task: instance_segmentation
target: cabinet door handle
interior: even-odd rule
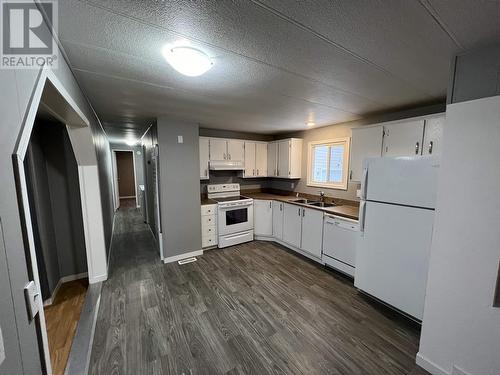
[[[429,142],[429,146],[428,153],[431,154],[432,154],[433,150],[433,141],[431,141]]]
[[[259,174],[259,169],[257,169],[257,172],[256,170],[257,173],[257,177]]]
[[[280,205],[280,211],[282,211],[283,207],[281,202]]]
[[[305,210],[303,207],[302,212],[302,217],[306,216],[305,215]]]
[[[223,159],[226,160],[226,153],[223,154]]]
[[[272,208],[272,201],[269,202],[269,207]]]
[[[299,218],[301,215],[300,211],[301,211],[300,207],[298,210],[298,214]]]
[[[253,169],[253,176],[255,176],[255,169]]]
[[[353,171],[351,169],[350,171],[350,175],[349,179],[352,180]]]
[[[418,141],[417,141],[415,145],[415,154],[418,155],[419,153],[420,145]]]

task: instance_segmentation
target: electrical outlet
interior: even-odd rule
[[[4,347],[3,338],[1,327],[0,328],[0,365],[2,364],[5,359],[5,351]]]
[[[183,143],[183,136],[182,135],[178,135],[177,139],[178,137],[178,143],[181,144]]]
[[[291,185],[291,189],[294,189],[295,187],[295,183],[292,182]]]

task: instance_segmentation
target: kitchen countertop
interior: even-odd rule
[[[210,205],[217,204],[217,202],[215,200],[207,198],[208,197],[202,197],[201,199],[201,203],[202,207],[204,205]]]
[[[352,205],[341,205],[330,207],[323,208],[295,202],[292,201],[302,197],[297,198],[295,195],[281,195],[269,193],[258,192],[254,193],[242,191],[241,194],[250,198],[256,199],[269,200],[275,200],[296,205],[318,210],[322,211],[326,213],[346,217],[351,219],[358,220],[359,218],[359,207]]]

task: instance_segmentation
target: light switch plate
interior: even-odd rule
[[[178,135],[178,143],[181,144],[183,143],[183,136],[182,135]]]
[[[5,351],[4,347],[3,338],[1,327],[0,328],[0,365],[4,362],[5,358]]]
[[[25,298],[29,314],[30,319],[33,320],[38,313],[42,305],[41,296],[36,285],[33,281],[29,281],[24,288]]]

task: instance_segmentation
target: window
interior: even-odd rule
[[[337,189],[347,189],[349,149],[350,138],[340,138],[338,139],[313,142],[309,143],[308,174],[308,185],[313,186]]]

